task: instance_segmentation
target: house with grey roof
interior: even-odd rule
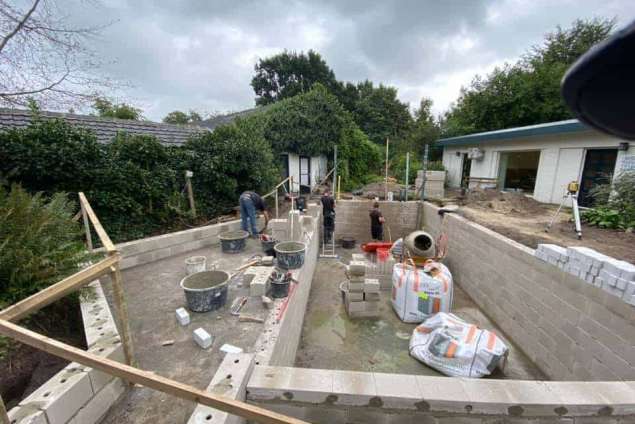
[[[155,136],[162,143],[168,145],[180,145],[184,143],[193,135],[210,130],[204,127],[193,125],[177,125],[144,121],[126,120],[114,118],[105,118],[96,116],[44,111],[38,111],[39,119],[49,120],[54,119],[62,119],[72,125],[90,130],[94,133],[100,143],[110,143],[119,132],[125,132],[130,134]],[[0,108],[0,129],[23,128],[29,126],[34,118],[33,112],[29,110]]]
[[[540,202],[557,204],[561,201],[568,183],[574,181],[580,184],[579,203],[587,206],[590,202],[589,191],[596,185],[611,183],[616,175],[623,171],[635,171],[635,145],[592,129],[575,119],[567,120],[486,132],[442,139],[438,142],[443,148],[443,164],[447,172],[447,184],[451,187],[476,187],[520,191],[528,194]]]

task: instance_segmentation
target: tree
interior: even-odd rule
[[[476,76],[467,88],[463,88],[457,101],[443,117],[442,126],[444,136],[452,136],[567,119],[573,117],[560,96],[560,82],[568,67],[581,55],[595,44],[607,38],[614,27],[614,21],[605,19],[577,20],[568,30],[557,27],[556,31],[546,34],[544,44],[532,47],[516,64],[507,64],[501,68],[497,68],[485,77]]]
[[[388,137],[393,141],[403,138],[407,132],[412,120],[407,104],[401,102],[397,97],[397,88],[381,85],[375,87],[372,82],[367,80],[357,85],[357,97],[353,105],[352,115],[358,126],[366,133],[370,140],[378,144],[384,144]]]
[[[191,110],[187,113],[180,111],[176,110],[171,112],[163,118],[163,123],[174,124],[181,124],[179,125],[192,124],[197,123],[203,120],[202,116],[194,110]]]
[[[94,101],[93,107],[98,113],[100,117],[114,118],[132,120],[138,120],[142,119],[142,111],[139,109],[125,103],[114,104],[109,100],[102,98],[96,98]]]
[[[117,83],[100,75],[102,59],[86,45],[90,38],[99,35],[104,26],[81,27],[72,24],[68,18],[60,13],[66,6],[56,4],[54,0],[34,0],[25,8],[21,8],[11,1],[0,0],[0,65],[0,103],[10,106],[27,106],[29,99],[33,99],[42,105],[60,108],[67,108],[91,102],[99,92],[105,89],[116,87]]]
[[[414,117],[407,134],[400,142],[396,143],[396,150],[401,153],[409,152],[420,157],[424,150],[426,144],[433,146],[435,141],[439,138],[440,129],[438,124],[432,114],[432,100],[424,97],[420,102],[419,108],[414,111]]]
[[[252,78],[251,85],[256,93],[256,105],[266,105],[310,90],[315,83],[319,82],[331,90],[336,90],[338,86],[334,73],[328,66],[319,53],[309,50],[307,54],[285,51],[265,59],[260,59],[255,66],[256,75]]]

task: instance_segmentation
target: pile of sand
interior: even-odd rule
[[[459,200],[461,205],[486,209],[501,213],[511,213],[525,215],[541,214],[545,212],[547,208],[545,205],[522,193],[518,192],[506,192],[490,189],[473,189]]]

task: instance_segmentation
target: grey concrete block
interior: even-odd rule
[[[350,291],[346,293],[345,298],[347,301],[352,302],[360,302],[364,300],[364,293],[362,292],[350,292]]]
[[[348,267],[348,271],[349,275],[354,276],[364,276],[366,272],[366,262],[360,261],[350,261]]]
[[[176,309],[175,313],[177,321],[178,321],[181,326],[185,326],[189,324],[190,322],[190,315],[185,308],[181,307],[181,308]]]
[[[112,381],[87,402],[77,413],[72,419],[73,424],[98,424],[106,414],[110,408],[120,397],[125,392],[126,387],[122,380],[118,378]]]
[[[349,292],[363,292],[364,288],[364,282],[362,281],[357,281],[349,280],[348,285]]]
[[[376,279],[366,278],[364,282],[364,289],[363,289],[365,293],[379,293],[380,289],[380,284],[378,279]]]
[[[8,416],[11,424],[49,424],[43,411],[39,410],[37,404],[25,404],[25,405],[12,408],[8,413]]]

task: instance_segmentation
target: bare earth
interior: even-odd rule
[[[578,241],[574,228],[571,209],[563,209],[549,233],[545,232],[545,228],[550,221],[558,206],[542,204],[520,194],[507,193],[503,195],[497,192],[490,191],[482,192],[473,193],[462,199],[458,199],[460,206],[459,213],[467,218],[529,247],[534,248],[540,243],[548,243],[557,244],[565,247],[574,246],[585,246],[602,253],[635,264],[635,234],[622,231],[603,229],[582,224],[582,239]]]

